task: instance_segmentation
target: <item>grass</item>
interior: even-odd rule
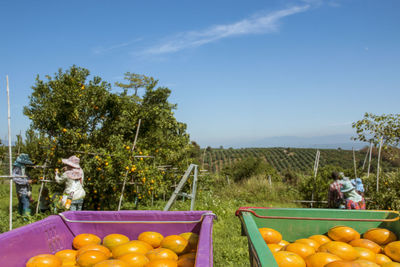
[[[214,263],[216,267],[223,266],[233,266],[237,267],[244,266],[249,266],[249,260],[247,238],[241,235],[241,225],[239,219],[235,216],[235,212],[239,207],[244,206],[281,207],[297,207],[292,201],[295,197],[296,193],[289,190],[286,186],[281,183],[275,183],[271,188],[265,178],[261,177],[255,177],[240,183],[229,183],[220,177],[216,177],[213,184],[208,188],[202,188],[202,182],[200,184],[196,201],[196,210],[209,210],[214,212],[219,217],[214,223],[213,234],[214,256]],[[2,231],[8,231],[8,184],[0,184],[0,226]],[[190,201],[184,201],[178,200],[173,205],[171,210],[190,210]],[[156,201],[153,206],[139,207],[141,209],[148,209],[161,210],[165,206],[166,202],[162,201]],[[30,222],[24,222],[14,211],[14,222],[15,228]],[[35,217],[32,217],[32,221],[39,220],[47,215],[39,215]],[[37,199],[38,186],[33,187],[34,198]],[[17,200],[15,195],[13,202],[15,212],[17,208]],[[128,202],[124,207],[129,206]]]

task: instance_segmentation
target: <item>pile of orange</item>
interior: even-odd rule
[[[397,241],[397,237],[394,233],[387,229],[381,228],[372,228],[365,232],[362,236],[357,231],[350,227],[344,226],[337,226],[330,229],[326,235],[314,235],[307,238],[298,239],[291,243],[283,240],[280,232],[270,228],[259,228],[261,235],[271,251],[279,267],[380,267],[400,267],[400,241]]]
[[[54,254],[41,254],[30,258],[26,264],[26,267],[109,267],[191,267],[195,265],[198,235],[190,232],[177,235],[164,236],[157,232],[144,232],[139,235],[137,240],[130,240],[127,236],[120,234],[109,234],[102,239],[94,234],[86,233],[78,235],[73,239],[72,245],[74,249],[61,250]]]

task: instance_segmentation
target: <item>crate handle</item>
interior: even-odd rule
[[[257,215],[255,211],[244,208],[239,208],[234,215],[239,216],[241,212],[247,212],[251,213],[256,217],[264,219],[282,219],[303,220],[310,220],[331,221],[353,221],[374,222],[391,222],[398,221],[399,217],[397,213],[397,217],[390,219],[366,219],[346,218],[333,218],[303,217],[298,217],[278,216],[267,216]]]
[[[202,214],[200,219],[199,220],[191,221],[101,221],[89,220],[91,221],[83,220],[72,220],[65,217],[64,214],[60,213],[58,214],[64,221],[72,223],[114,223],[112,224],[121,223],[140,223],[144,224],[163,223],[197,223],[202,222],[205,216],[213,216],[215,220],[216,218],[217,220],[217,215],[211,212],[207,212]]]

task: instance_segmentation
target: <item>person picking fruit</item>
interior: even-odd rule
[[[339,173],[335,172],[333,172],[331,176],[334,181],[330,184],[329,188],[328,197],[328,207],[331,208],[340,208],[340,206],[343,201],[343,195],[340,189],[341,188],[340,177]]]
[[[366,210],[365,202],[364,198],[359,194],[357,193],[355,188],[351,182],[346,176],[342,181],[341,185],[341,189],[340,189],[343,194],[346,204],[346,209]]]
[[[30,208],[31,190],[31,186],[32,181],[27,175],[26,171],[26,167],[34,165],[30,158],[28,154],[20,154],[15,161],[13,165],[13,176],[12,180],[16,185],[16,190],[18,198],[18,211],[20,215],[26,216],[30,216]]]
[[[79,164],[80,160],[77,156],[72,156],[67,159],[62,159],[62,161],[65,165],[63,168],[63,172],[60,178],[57,168],[55,174],[55,179],[58,184],[65,183],[66,186],[64,191],[63,196],[62,202],[66,209],[69,209],[73,211],[82,210],[84,198],[86,194],[83,187],[84,174],[82,169]]]

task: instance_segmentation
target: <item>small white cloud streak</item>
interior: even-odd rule
[[[126,47],[134,43],[138,42],[142,40],[142,38],[138,38],[134,40],[129,42],[125,42],[118,44],[107,47],[100,46],[93,48],[93,53],[96,54],[103,54],[110,51],[121,48]]]
[[[274,32],[278,31],[278,23],[283,18],[295,14],[307,11],[312,6],[308,5],[301,6],[295,6],[273,12],[260,16],[255,16],[230,24],[213,26],[203,31],[190,31],[177,34],[169,40],[143,51],[143,54],[158,54],[173,53],[188,48],[201,46],[228,37],[252,34],[262,34]]]

